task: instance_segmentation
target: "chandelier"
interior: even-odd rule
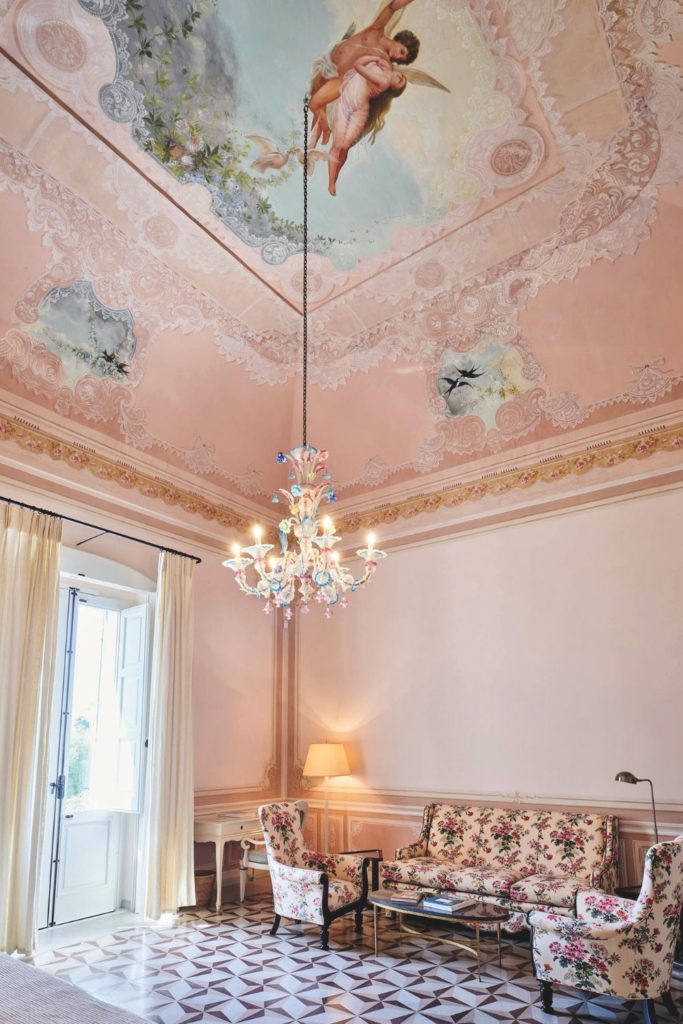
[[[289,489],[283,488],[271,497],[274,503],[286,502],[289,514],[280,521],[278,528],[280,552],[274,552],[275,545],[263,542],[263,529],[258,525],[253,528],[255,544],[242,548],[237,543],[232,546],[233,557],[222,563],[234,572],[236,581],[241,590],[264,601],[264,612],[269,613],[275,608],[283,608],[286,623],[292,616],[292,606],[296,603],[301,613],[309,613],[311,600],[325,606],[325,616],[329,619],[335,606],[347,607],[346,592],[353,592],[369,580],[386,553],[376,548],[374,534],[367,535],[367,546],[355,552],[364,562],[364,572],[357,578],[341,563],[340,554],[334,547],[343,539],[336,534],[330,516],[320,516],[322,502],[333,503],[337,497],[331,483],[332,475],[327,466],[328,452],[307,443],[308,317],[308,98],[304,102],[303,188],[303,367],[303,442],[288,453],[278,452],[275,458],[280,465],[289,465]]]

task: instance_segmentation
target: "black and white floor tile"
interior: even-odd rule
[[[191,1021],[272,1024],[437,1024],[499,1024],[504,1021],[532,1024],[582,1024],[593,1021],[633,1024],[642,1020],[638,1006],[607,998],[586,1000],[577,992],[556,992],[554,1017],[543,1014],[538,1002],[538,988],[531,972],[528,946],[504,943],[501,968],[495,958],[484,967],[479,981],[473,956],[437,941],[401,936],[394,922],[381,917],[379,956],[374,957],[371,914],[367,914],[362,937],[355,934],[352,919],[332,925],[329,953],[319,949],[318,929],[283,923],[277,937],[269,936],[273,907],[268,897],[253,896],[244,903],[227,904],[220,916],[204,910],[183,915],[167,927],[132,926],[35,955],[35,965],[155,1024],[187,1024]],[[683,1011],[683,982],[675,981],[674,997]],[[659,1011],[661,1024],[671,1021],[662,1006]]]

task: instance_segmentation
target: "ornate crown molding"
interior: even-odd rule
[[[590,446],[570,456],[540,459],[537,464],[504,472],[376,507],[367,511],[342,514],[338,522],[340,531],[349,532],[454,508],[468,501],[472,502],[541,484],[551,484],[572,475],[582,475],[593,469],[612,469],[631,459],[644,459],[657,453],[683,450],[683,423],[674,426],[639,433],[632,438],[606,443],[597,448]],[[95,449],[63,440],[51,433],[17,418],[0,414],[0,441],[14,442],[24,451],[48,457],[78,470],[87,470],[100,480],[115,483],[127,490],[135,490],[144,497],[154,499],[220,525],[239,530],[247,530],[251,522],[244,515],[228,506],[210,501],[193,491],[175,486],[127,463],[97,453]],[[265,509],[261,517],[266,521],[269,515]]]
[[[542,460],[522,469],[514,469],[476,480],[376,507],[367,511],[347,513],[338,520],[337,529],[341,532],[349,532],[395,522],[400,519],[413,519],[421,515],[454,508],[466,502],[479,501],[490,496],[499,496],[514,490],[527,489],[537,484],[551,484],[573,475],[582,475],[593,469],[612,469],[631,459],[644,459],[658,452],[683,450],[683,423],[673,427],[644,432],[629,439],[606,443],[598,448],[589,445],[574,455]]]
[[[45,455],[55,461],[64,463],[76,470],[87,470],[100,480],[115,483],[128,490],[135,490],[144,497],[154,499],[223,526],[241,530],[247,529],[249,522],[242,514],[226,505],[213,503],[195,492],[177,487],[159,478],[138,469],[128,463],[103,456],[91,448],[63,440],[53,434],[18,419],[0,414],[0,441],[12,441],[25,451],[37,455]]]

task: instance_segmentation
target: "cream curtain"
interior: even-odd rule
[[[48,757],[50,714],[55,664],[59,588],[61,519],[9,505],[0,508],[0,950],[7,952],[30,953],[34,946],[38,877],[48,786]]]
[[[192,708],[193,594],[194,562],[188,558],[162,551],[159,562],[153,660],[146,795],[145,857],[146,867],[144,913],[153,918],[195,903],[194,882],[193,820],[194,814]]]

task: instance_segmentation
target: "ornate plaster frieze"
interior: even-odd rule
[[[134,490],[144,497],[161,501],[165,504],[226,527],[244,531],[250,522],[241,514],[228,506],[209,501],[196,492],[172,485],[127,463],[97,453],[93,448],[63,440],[57,436],[19,419],[0,414],[0,441],[13,442],[26,452],[36,456],[46,456],[75,470],[86,470],[99,480],[114,483],[127,490]]]
[[[466,502],[479,502],[490,496],[497,497],[515,490],[528,490],[537,485],[552,484],[571,476],[581,476],[593,469],[613,469],[632,459],[642,460],[661,452],[683,451],[683,424],[672,427],[645,432],[631,438],[589,447],[570,456],[541,460],[535,465],[483,477],[473,482],[458,484],[415,497],[383,504],[374,509],[339,515],[339,530],[347,533],[422,515],[455,508]],[[250,523],[239,511],[207,499],[196,492],[172,485],[134,466],[99,453],[93,448],[60,439],[57,435],[17,418],[0,414],[0,441],[12,442],[31,455],[44,456],[78,470],[86,470],[100,480],[114,483],[128,490],[135,490],[145,498],[154,499],[225,527],[246,531]]]
[[[391,503],[387,503],[366,511],[348,513],[337,518],[339,532],[352,532],[436,512],[455,508],[466,502],[476,502],[488,497],[497,497],[515,490],[526,490],[540,484],[552,484],[570,476],[581,476],[593,469],[612,469],[631,459],[645,459],[659,452],[683,451],[683,424],[675,427],[643,433],[629,439],[604,444],[597,448],[591,446],[570,456],[541,460],[538,464],[483,477],[473,482],[460,484]]]

